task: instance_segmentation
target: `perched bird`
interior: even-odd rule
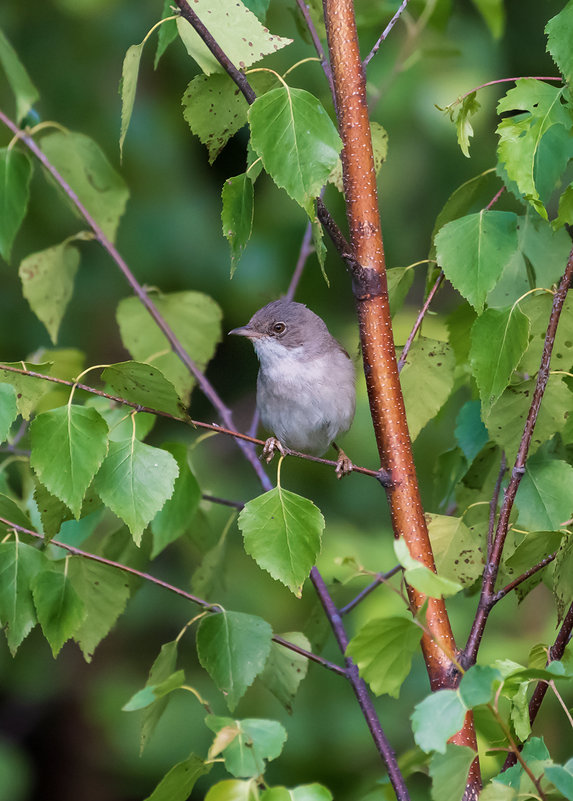
[[[350,428],[355,413],[355,373],[353,363],[345,350],[329,332],[323,320],[303,304],[280,298],[257,311],[245,326],[234,329],[228,333],[248,337],[252,342],[260,363],[257,384],[257,407],[263,425],[275,435],[266,441],[263,454],[269,462],[276,448],[283,454],[285,448],[321,456],[332,442],[339,453],[336,471],[339,478],[352,470],[352,463],[333,440]]]

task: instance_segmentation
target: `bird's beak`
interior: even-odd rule
[[[237,335],[246,337],[252,339],[256,339],[260,337],[261,333],[252,328],[248,325],[235,328],[228,332],[228,335]]]

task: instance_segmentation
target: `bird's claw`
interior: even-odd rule
[[[273,458],[276,449],[283,458],[286,454],[286,450],[279,440],[274,437],[269,437],[266,441],[260,458],[264,458],[268,465]]]
[[[338,449],[338,453],[337,464],[335,469],[336,475],[339,480],[353,471],[354,467],[352,462],[342,449]]]

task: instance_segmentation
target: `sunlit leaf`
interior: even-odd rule
[[[453,388],[455,363],[453,351],[448,343],[419,336],[411,347],[400,375],[400,381],[404,397],[409,430],[411,439],[415,440],[422,429],[435,415],[447,400]],[[420,392],[421,383],[424,387],[424,392]]]
[[[466,712],[466,708],[455,690],[445,689],[436,691],[417,704],[411,717],[414,738],[418,746],[425,752],[436,751],[445,755],[447,740],[462,728]]]
[[[447,744],[445,754],[437,753],[433,754],[429,767],[429,771],[432,782],[432,789],[431,793],[432,801],[460,801],[466,788],[469,769],[471,764],[478,755],[471,747]]]
[[[573,3],[569,1],[559,13],[548,21],[545,30],[548,38],[547,45],[547,50],[551,55],[554,61],[568,83],[573,82],[573,52],[571,47],[571,43],[573,35]]]
[[[438,598],[456,594],[462,589],[461,584],[445,577],[436,575],[432,570],[411,556],[407,545],[404,539],[401,537],[394,541],[394,549],[399,562],[405,568],[404,575],[406,581],[421,592],[431,597]]]

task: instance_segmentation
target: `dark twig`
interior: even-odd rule
[[[296,0],[298,6],[304,18],[316,51],[319,58],[321,66],[328,81],[330,87],[331,95],[334,99],[334,88],[330,64],[315,27],[307,4],[304,0]]]
[[[571,637],[573,629],[573,604],[571,604],[562,624],[553,646],[549,647],[547,665],[553,661],[560,660]],[[530,724],[533,725],[549,685],[546,681],[539,681],[536,686],[529,703],[529,712]],[[509,753],[502,769],[503,771],[515,764],[517,756],[513,753]]]
[[[493,606],[494,590],[512,509],[520,482],[525,472],[525,465],[538,414],[549,376],[551,358],[556,332],[564,302],[573,277],[573,249],[570,253],[565,271],[553,300],[552,309],[547,329],[541,361],[535,388],[520,444],[508,486],[505,492],[490,556],[485,568],[479,603],[466,646],[460,660],[464,668],[474,665],[488,617]]]
[[[487,561],[489,562],[492,546],[494,529],[501,486],[507,467],[506,457],[505,452],[502,452],[499,471],[491,501],[490,502],[490,508],[488,532],[487,545]]]
[[[409,801],[410,797],[402,773],[398,767],[395,755],[383,731],[371,699],[366,683],[360,678],[357,667],[349,657],[345,657],[347,675],[377,748],[385,764],[398,801]],[[331,626],[341,652],[345,654],[349,641],[339,611],[336,607],[319,572],[316,568],[312,568],[310,577]]]
[[[497,202],[504,192],[505,190],[505,186],[502,186],[485,208],[486,211],[490,210]]]
[[[235,430],[212,423],[211,424],[185,417],[179,417],[173,414],[139,404],[94,388],[84,384],[2,364],[0,364],[0,371],[2,370],[43,380],[62,385],[79,389],[133,409],[138,412],[143,412],[162,417],[232,437],[237,440],[247,442],[251,444],[264,446],[264,441]],[[336,461],[298,452],[285,448],[285,454],[317,463],[337,467]],[[371,476],[375,478],[382,483],[389,481],[389,475],[384,470],[373,470],[358,466],[353,466],[353,472]],[[270,483],[267,476],[263,473],[269,485],[263,484],[263,488],[270,489]]]
[[[365,69],[378,50],[382,43],[387,37],[396,23],[410,0],[403,0],[400,6],[369,53],[363,61],[363,66]]]
[[[347,604],[343,607],[339,609],[339,614],[343,616],[351,611],[374,590],[379,586],[388,580],[402,569],[402,565],[397,565],[389,571],[383,574],[379,573],[372,582],[359,593]]]
[[[420,311],[413,327],[407,339],[401,354],[398,360],[398,369],[400,372],[404,365],[411,345],[423,321],[425,315],[445,276],[441,270]]]
[[[226,506],[240,510],[244,507],[244,503],[239,501],[235,501],[228,499],[218,497],[203,493],[201,498],[206,501],[220,505]]]
[[[217,411],[225,424],[230,429],[234,428],[231,412],[218,395],[213,387],[190,357],[181,343],[127,265],[115,247],[69,185],[49,161],[31,137],[19,128],[0,110],[0,119],[31,151],[49,173],[78,210],[93,231],[96,239],[109,254],[120,270],[136,295],[167,339],[172,349],[196,380],[201,390]],[[249,462],[265,488],[270,489],[272,485],[253,449],[245,443],[237,439],[237,444]]]
[[[493,595],[491,599],[492,606],[499,601],[518,586],[549,564],[555,559],[557,552],[549,555],[535,565],[513,580]]]
[[[176,586],[162,580],[150,574],[90,552],[84,551],[74,546],[51,539],[48,544],[64,549],[73,555],[91,560],[119,570],[161,587],[199,606],[208,612],[215,613],[219,611],[217,605],[200,598]],[[272,640],[282,646],[326,668],[331,671],[343,676],[347,676],[347,670],[293,643],[278,635],[273,635]],[[0,516],[0,522],[9,528],[33,537],[41,541],[46,542],[44,535],[24,527]]]

